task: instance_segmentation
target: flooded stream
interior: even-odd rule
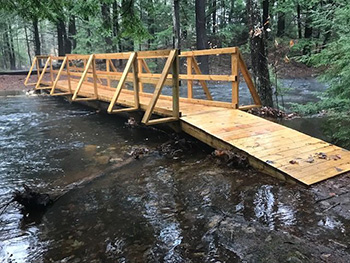
[[[248,168],[229,167],[211,156],[211,149],[199,144],[196,151],[183,153],[173,158],[155,151],[160,144],[169,140],[169,134],[159,131],[126,127],[125,120],[114,116],[104,115],[78,105],[72,105],[60,99],[43,96],[0,97],[0,205],[9,200],[14,189],[20,189],[23,183],[45,192],[57,194],[67,186],[86,177],[102,173],[103,175],[92,182],[68,192],[42,215],[31,217],[22,214],[18,207],[10,206],[0,217],[0,262],[349,262],[350,196],[346,191],[350,176],[343,176],[309,188],[303,186],[287,184]],[[130,153],[137,148],[149,148],[151,153],[117,169],[106,170],[111,166],[130,158]]]

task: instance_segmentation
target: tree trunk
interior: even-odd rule
[[[113,26],[113,34],[114,38],[117,38],[117,43],[113,45],[115,46],[113,48],[115,52],[122,52],[122,47],[121,40],[119,36],[119,16],[118,3],[119,2],[115,1],[113,3],[113,13],[112,17],[113,21],[112,20]]]
[[[181,48],[180,29],[180,10],[179,1],[181,0],[174,0],[173,3],[173,10],[174,14],[173,18],[174,36],[174,48],[179,49]]]
[[[227,23],[226,19],[227,7],[226,0],[221,0],[221,4],[219,6],[221,10],[220,23],[217,22],[218,25],[219,23],[219,29],[223,29],[225,28]],[[217,29],[216,31],[218,31]],[[218,27],[217,28],[218,30]]]
[[[76,33],[76,27],[75,16],[71,16],[69,20],[68,31],[68,39],[70,43],[69,43],[71,46],[71,51],[75,49],[76,47],[76,38],[75,40]]]
[[[302,37],[301,19],[301,11],[300,4],[298,4],[297,7],[297,17],[298,33],[298,38],[301,39]]]
[[[115,46],[114,44],[114,51],[117,52],[122,52],[123,50],[121,39],[119,35],[120,28],[119,23],[119,9],[117,0],[115,0],[113,3],[113,34],[116,39],[117,37],[117,42]],[[119,62],[119,66],[121,67],[123,62],[120,58]]]
[[[7,58],[6,60],[7,54],[5,48],[5,47],[4,43],[0,42],[1,45],[0,46],[2,55],[1,53],[1,57],[3,61],[1,67],[3,69],[7,69]],[[4,34],[3,37],[4,39]]]
[[[208,43],[205,24],[206,25],[205,4],[206,0],[195,0],[196,25],[196,42],[197,48],[198,50],[207,49],[208,47]],[[203,73],[205,74],[209,74],[209,65],[208,56],[201,56],[197,59],[200,63],[200,67]]]
[[[92,53],[90,52],[91,50],[91,31],[89,26],[88,26],[86,28],[87,39],[86,44],[86,48],[88,53]],[[88,25],[89,25],[90,21],[89,16],[87,15],[85,15],[83,21],[85,23]]]
[[[250,37],[250,42],[251,56],[253,75],[254,80],[263,105],[268,106],[273,106],[272,93],[272,89],[269,76],[268,63],[267,57],[266,42],[266,38],[265,31],[261,30],[263,26],[260,8],[258,0],[247,0],[246,8],[247,8],[249,31],[251,32]]]
[[[215,35],[217,30],[217,1],[215,0],[213,0],[212,5],[213,10],[212,17],[212,31],[213,35]]]
[[[321,48],[323,49],[325,48],[327,43],[328,43],[332,36],[332,23],[327,23],[329,24],[325,25],[324,32],[324,39]],[[329,0],[324,4],[335,5],[334,0]],[[334,19],[334,15],[333,14],[329,14],[331,15],[327,18],[331,21],[335,20]],[[322,7],[322,2],[321,5]]]
[[[155,32],[155,25],[154,16],[155,14],[154,9],[154,5],[153,0],[148,0],[147,7],[147,21],[148,31],[152,37],[154,36]],[[149,38],[147,42],[148,45],[148,49],[151,49],[153,43],[153,39],[151,38]]]
[[[33,21],[34,38],[35,47],[34,45],[34,47],[35,55],[41,55],[41,46],[39,34],[38,21],[39,20],[35,18]],[[39,67],[41,67],[41,60],[39,60]]]
[[[39,34],[38,24],[38,20],[36,19],[33,20],[34,37],[34,41],[35,45],[34,47],[35,55],[41,55],[41,46]]]
[[[20,47],[21,49],[19,42],[20,41],[19,38],[19,32],[20,30],[19,25],[17,22],[16,31],[16,43],[17,49],[16,51],[18,55],[17,62],[17,68],[21,69],[22,67],[20,52]]]
[[[106,45],[105,51],[107,52],[111,52],[112,50],[112,46],[113,44],[111,36],[112,28],[111,16],[110,11],[110,5],[105,3],[104,2],[101,6],[101,11],[103,22],[103,29],[107,31],[105,37],[104,37]]]
[[[307,10],[306,14],[305,25],[304,37],[307,39],[308,39],[312,38],[313,30],[311,23],[312,23],[311,12],[310,10]],[[306,43],[306,44],[303,49],[303,54],[306,55],[310,54],[311,52],[311,47],[310,43]]]
[[[269,0],[264,0],[262,1],[263,7],[263,11],[262,22],[264,30],[265,38],[268,39],[268,34],[267,30],[269,27]]]
[[[57,33],[58,49],[58,55],[60,56],[64,56],[65,54],[64,41],[62,27],[60,23],[60,21],[58,21],[56,25],[57,29]]]
[[[30,52],[30,48],[28,36],[27,29],[27,28],[26,24],[24,28],[25,32],[25,36],[26,40],[27,50],[29,61],[29,65],[33,64],[32,63],[32,60]]]
[[[285,32],[285,13],[281,12],[278,13],[277,27],[277,31],[276,35],[277,37],[281,37],[284,36]]]
[[[7,62],[8,60],[10,64],[9,65],[11,70],[13,70],[15,69],[15,65],[14,54],[12,53],[12,49],[10,41],[9,33],[7,27],[7,29],[3,34],[3,39],[5,46],[4,50],[4,54],[6,58]],[[7,68],[7,64],[6,62],[6,66]]]
[[[305,24],[305,28],[304,37],[306,38],[310,38],[312,37],[313,29],[311,23],[312,25],[311,11],[309,10],[307,10],[306,15]]]
[[[14,45],[12,29],[11,25],[9,23],[8,27],[9,33],[9,44],[10,51],[9,49],[10,59],[10,68],[11,70],[15,70],[16,68],[16,58],[15,54]]]
[[[233,4],[235,4],[235,0],[231,0],[231,2],[228,18],[228,23],[231,23],[233,18],[234,9],[235,5]]]

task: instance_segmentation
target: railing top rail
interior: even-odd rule
[[[169,55],[172,50],[154,50],[150,51],[137,51],[137,57],[141,59],[154,58],[168,58]]]
[[[64,60],[65,58],[65,56],[50,56],[51,60]]]
[[[228,48],[221,48],[201,50],[185,51],[181,51],[178,57],[198,56],[211,55],[230,54],[234,54],[238,52],[238,47],[230,47]],[[168,50],[163,50],[141,51],[136,51],[138,59],[157,58],[167,58],[172,50]],[[123,52],[119,53],[106,53],[94,54],[95,59],[128,59],[133,52]],[[70,60],[88,59],[91,55],[85,54],[67,54],[67,59]],[[46,59],[50,57],[53,60],[63,60],[64,56],[39,55],[37,54],[37,59]]]
[[[68,60],[74,60],[85,59],[89,59],[91,55],[83,54],[66,54]]]
[[[96,60],[97,59],[129,59],[130,55],[134,52],[123,52],[119,53],[108,53],[94,54]]]
[[[203,50],[185,51],[181,51],[181,53],[179,56],[179,57],[198,56],[210,55],[229,54],[233,54],[237,53],[238,48],[236,47],[228,47],[230,48],[225,48],[209,49]]]

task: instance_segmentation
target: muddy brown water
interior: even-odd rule
[[[195,152],[183,152],[174,158],[154,152],[105,175],[90,183],[71,191],[60,199],[42,215],[33,218],[22,214],[18,207],[10,206],[0,217],[0,262],[349,262],[350,200],[348,174],[308,188],[303,186],[287,184],[253,170],[231,167],[210,157],[210,149],[199,144]],[[102,115],[83,107],[45,96],[17,96],[0,97],[0,204],[10,200],[13,189],[20,189],[23,183],[43,191],[57,194],[68,185],[88,176],[103,173],[110,166],[126,160],[134,149],[142,147],[154,149],[170,137],[162,131],[128,128],[124,120],[114,116]],[[294,124],[302,128],[306,125]]]

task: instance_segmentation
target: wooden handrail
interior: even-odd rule
[[[183,80],[187,82],[187,100],[197,103],[205,103],[212,105],[218,104],[233,108],[239,108],[239,74],[241,73],[247,85],[256,106],[262,105],[260,99],[245,63],[238,48],[234,47],[226,48],[204,50],[184,51],[180,53],[175,50],[160,50],[88,55],[80,54],[69,54],[65,57],[55,56],[36,56],[33,61],[24,84],[27,85],[33,84],[28,82],[34,68],[36,64],[38,71],[38,81],[34,83],[36,89],[39,89],[41,84],[46,84],[42,80],[50,64],[50,75],[51,79],[50,92],[51,95],[63,95],[72,94],[72,101],[85,100],[95,100],[99,98],[98,93],[98,88],[115,89],[112,86],[115,80],[119,81],[112,100],[109,105],[108,112],[113,113],[135,110],[139,109],[139,91],[145,96],[149,95],[151,99],[142,120],[146,124],[153,124],[176,120],[180,114],[178,104],[185,98],[179,98],[179,80]],[[197,56],[220,55],[229,55],[231,62],[231,72],[227,75],[203,74],[196,59]],[[172,96],[168,96],[173,102],[173,116],[159,120],[150,120],[158,99],[165,96],[160,95],[164,85],[173,87],[173,92]],[[231,83],[232,97],[231,103],[214,101],[209,89],[207,81],[222,81]],[[133,91],[126,90],[122,92],[133,92],[135,103],[133,107],[125,109],[114,109],[120,95],[127,82],[133,83],[134,89]],[[161,73],[156,73],[151,70],[147,63],[147,59],[156,59],[159,58],[167,58],[166,64]],[[67,75],[68,87],[69,92],[59,93],[55,93],[59,80],[62,75]],[[193,81],[199,81],[200,84],[206,97],[206,101],[202,99],[195,99],[193,92]],[[93,96],[86,98],[86,91],[78,99],[81,88],[88,83],[93,87]],[[128,60],[127,64],[123,72],[118,71],[112,60]],[[187,70],[185,74],[180,74],[178,69],[179,65],[179,58],[186,58],[187,66]],[[143,84],[153,84],[155,89],[153,94],[144,92]],[[63,60],[59,70],[53,69],[52,62]],[[70,65],[76,61],[82,61],[84,64],[82,68],[75,65]],[[39,69],[39,60],[47,59],[44,67]],[[96,63],[105,63],[105,68],[96,69]],[[71,84],[71,81],[78,81],[78,84]],[[58,75],[54,80],[54,74]]]
[[[227,48],[221,48],[213,49],[201,50],[185,51],[181,51],[181,53],[179,56],[179,57],[198,56],[212,55],[227,54],[233,54],[237,53],[238,48],[236,47],[231,47]]]

